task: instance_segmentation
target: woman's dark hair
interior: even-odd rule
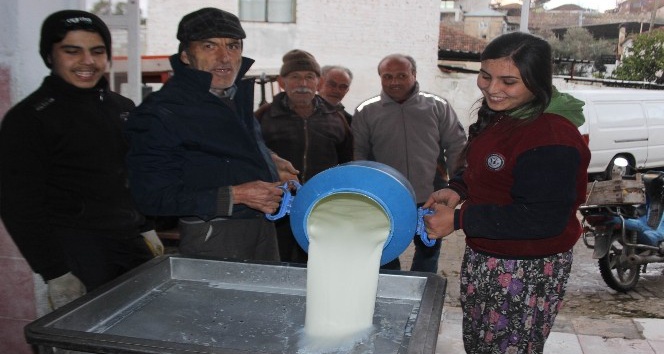
[[[519,71],[525,86],[532,92],[535,97],[529,104],[532,113],[525,122],[538,117],[548,106],[552,96],[552,59],[551,48],[546,40],[528,33],[518,32],[512,32],[498,37],[491,41],[485,48],[480,57],[481,61],[493,59],[510,58]],[[481,107],[478,110],[478,121],[469,127],[469,135],[471,139],[484,129],[493,119],[494,115],[505,113],[492,111],[488,106],[485,99],[481,99]]]
[[[552,96],[552,57],[550,44],[541,38],[524,32],[512,32],[493,39],[485,48],[480,56],[480,61],[495,59],[510,58],[518,70],[526,87],[536,97],[525,107],[520,107],[516,109],[524,108],[530,113],[528,117],[521,120],[524,125],[541,115],[549,104]],[[509,116],[510,112],[497,112],[489,108],[485,98],[478,100],[479,106],[475,105],[478,117],[477,121],[468,127],[468,143],[469,143],[487,127],[493,122],[496,116],[505,114]],[[471,144],[467,144],[462,152],[457,169],[462,170],[465,164],[467,151]]]

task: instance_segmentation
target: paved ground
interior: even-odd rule
[[[614,353],[655,354],[664,354],[664,264],[650,264],[646,273],[642,274],[635,290],[625,294],[616,292],[608,287],[600,276],[596,260],[592,259],[592,253],[580,239],[574,250],[574,262],[567,288],[566,301],[558,317],[552,333],[545,348],[545,354],[610,354]],[[458,354],[464,352],[461,340],[461,311],[459,307],[458,277],[463,250],[465,245],[463,234],[459,232],[446,238],[443,244],[439,265],[439,274],[447,279],[447,288],[440,332],[436,354]],[[412,244],[400,258],[403,269],[409,269],[413,250]]]
[[[626,294],[617,292],[608,287],[601,278],[596,260],[592,258],[592,250],[586,248],[580,239],[574,249],[574,261],[571,275],[568,283],[564,306],[561,310],[560,315],[574,317],[582,316],[595,317],[603,317],[612,319],[627,318],[664,318],[664,263],[649,264],[646,273],[641,273],[641,278],[634,290]],[[459,306],[459,297],[458,278],[461,260],[465,244],[463,234],[459,232],[444,239],[439,264],[439,274],[447,279],[448,284],[445,305],[455,307]],[[400,258],[403,269],[409,269],[412,258],[412,244]]]

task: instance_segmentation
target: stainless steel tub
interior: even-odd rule
[[[94,353],[297,353],[300,349],[298,345],[304,324],[306,295],[306,268],[280,263],[252,263],[165,256],[149,262],[117,280],[29,324],[25,329],[26,340],[46,353],[58,348]],[[439,329],[446,284],[445,279],[434,274],[405,272],[380,272],[374,319],[374,329],[366,340],[355,345],[348,353],[434,353]]]

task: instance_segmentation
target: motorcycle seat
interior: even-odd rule
[[[646,200],[646,214],[638,218],[632,219],[625,219],[625,228],[628,230],[637,231],[638,242],[648,244],[654,246],[659,246],[664,239],[664,219],[662,215],[664,211],[662,207],[664,203],[664,172],[658,171],[649,171],[642,175],[645,188]]]

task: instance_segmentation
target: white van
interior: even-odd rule
[[[590,180],[596,179],[600,180],[609,178],[613,165],[613,160],[619,156],[628,159],[629,165],[641,170],[664,168],[664,91],[654,90],[626,89],[602,88],[604,89],[577,89],[561,90],[585,102],[584,111],[586,122],[578,129],[587,139],[592,154],[588,171]]]

